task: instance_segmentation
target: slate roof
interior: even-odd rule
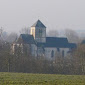
[[[21,34],[20,36],[25,44],[35,44],[35,41],[33,35],[25,34]]]
[[[49,43],[47,42],[51,43],[56,43],[54,42],[58,43],[68,43],[68,39],[67,38],[55,37],[46,37],[46,42]],[[52,42],[52,41],[53,41],[53,42]]]
[[[40,47],[50,47],[63,48],[76,48],[76,44],[72,43],[69,43],[67,39],[68,38],[63,38],[51,37],[47,37],[46,39],[46,43],[37,43],[37,46]]]
[[[46,28],[46,26],[39,20],[30,27],[37,27],[42,28]]]
[[[46,47],[50,47],[63,48],[76,48],[76,44],[73,43],[69,43],[67,38],[63,38],[53,37],[46,37],[46,43],[37,43],[38,48],[39,47],[44,47],[42,48]],[[36,44],[36,43],[34,39],[33,35],[25,34],[21,34],[20,37],[23,41],[25,44]]]

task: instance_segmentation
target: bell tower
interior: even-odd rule
[[[31,30],[30,34],[33,35],[34,38],[37,42],[42,43],[46,43],[46,26],[39,20],[31,26]]]

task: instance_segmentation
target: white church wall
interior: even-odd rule
[[[68,51],[71,49],[67,48],[60,48],[60,53],[63,57],[62,53],[64,50],[64,57],[68,55]]]
[[[47,47],[45,49],[45,55],[46,59],[50,59],[50,60],[55,58],[55,57],[57,50],[58,49],[51,47],[53,48]],[[54,56],[51,56],[52,51],[54,51]]]
[[[60,55],[64,57],[68,55],[69,48],[58,48],[58,49],[57,48],[54,48],[52,47],[50,48],[50,47],[45,48],[45,56],[47,59],[51,59],[52,60],[52,59],[55,59],[55,57],[59,56]],[[52,51],[54,51],[54,57],[51,56]],[[64,56],[63,55],[62,53],[64,51]],[[59,50],[58,50],[59,49]]]

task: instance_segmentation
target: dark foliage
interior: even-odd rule
[[[16,52],[17,53],[13,55],[11,54],[10,53],[10,44],[8,43],[3,43],[3,45],[1,45],[0,50],[0,72],[17,72],[32,73],[40,73],[55,74],[85,74],[85,62],[84,64],[85,58],[85,51],[84,53],[85,49],[85,48],[84,44],[83,46],[79,46],[75,52],[74,51],[73,56],[69,56],[65,58],[64,58],[60,56],[56,56],[56,59],[54,60],[45,60],[44,57],[39,57],[37,58],[30,55],[30,52],[29,54],[25,53],[21,54],[23,53],[21,53],[19,48],[17,48]]]

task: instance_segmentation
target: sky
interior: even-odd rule
[[[10,32],[20,32],[18,31],[25,27],[31,27],[33,23],[34,24],[39,18],[46,26],[47,28],[47,30],[52,29],[60,30],[68,28],[69,29],[80,30],[84,30],[85,28],[85,0],[0,0],[0,27],[3,27],[4,30]]]

